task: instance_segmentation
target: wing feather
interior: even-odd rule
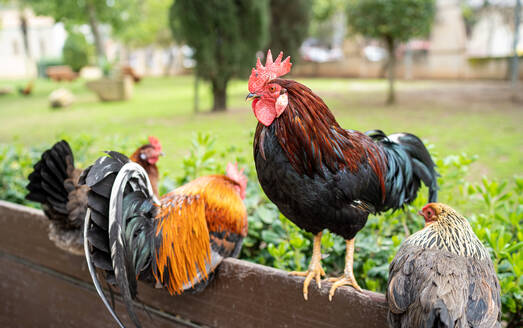
[[[162,199],[162,204],[157,217],[157,228],[155,238],[155,265],[154,274],[157,281],[163,284],[171,294],[179,294],[203,280],[207,279],[213,267],[212,263],[209,233],[205,216],[205,201],[198,195],[169,194]],[[219,259],[215,258],[215,262]]]

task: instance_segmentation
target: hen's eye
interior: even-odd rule
[[[269,88],[270,92],[275,92],[276,90],[276,86],[272,86]]]

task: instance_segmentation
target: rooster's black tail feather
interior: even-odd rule
[[[54,145],[43,153],[40,160],[34,166],[34,170],[28,177],[29,183],[26,187],[29,192],[25,198],[28,200],[41,203],[46,214],[50,219],[65,225],[69,224],[67,219],[68,215],[67,205],[68,197],[68,192],[64,186],[64,181],[69,178],[74,168],[74,158],[70,146],[66,141],[62,140]]]
[[[400,133],[387,136],[382,130],[373,130],[365,133],[376,142],[381,144],[387,156],[388,166],[388,170],[385,183],[387,190],[387,207],[400,208],[406,203],[412,202],[416,197],[421,181],[429,188],[428,202],[437,202],[437,192],[438,188],[437,181],[438,174],[435,169],[436,166],[423,142],[415,135],[407,133]]]
[[[106,279],[112,283],[118,285],[130,317],[137,327],[141,327],[139,321],[133,310],[132,300],[136,297],[137,289],[137,277],[150,266],[152,248],[149,244],[155,239],[148,235],[154,230],[153,218],[156,214],[157,208],[154,204],[155,198],[149,179],[143,168],[120,153],[114,152],[108,152],[108,156],[101,157],[92,166],[85,170],[79,182],[86,184],[90,189],[88,196],[88,207],[90,212],[85,221],[86,228],[84,232],[87,240],[85,253],[89,265],[93,264],[106,272]],[[101,290],[97,287],[100,296],[117,322],[121,323]],[[91,272],[95,286],[100,286],[96,276]]]

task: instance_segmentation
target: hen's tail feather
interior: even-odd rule
[[[149,244],[152,239],[150,235],[154,229],[153,218],[156,212],[155,199],[150,182],[146,173],[141,166],[128,160],[125,156],[115,152],[108,152],[109,156],[98,159],[93,166],[87,169],[81,180],[90,187],[88,206],[90,210],[89,225],[86,236],[90,246],[88,250],[92,256],[92,261],[96,267],[106,271],[106,279],[111,280],[118,285],[129,315],[136,326],[140,328],[140,323],[133,310],[133,300],[136,296],[137,286],[136,277],[150,265],[152,248]],[[108,306],[104,294],[99,294],[106,306]],[[114,311],[112,308],[108,308],[112,315]],[[92,275],[93,281],[98,278]]]
[[[64,226],[69,226],[67,205],[68,197],[68,192],[64,186],[64,181],[71,176],[74,166],[74,158],[70,146],[66,141],[62,140],[54,145],[43,153],[40,160],[34,166],[34,170],[28,177],[29,183],[26,187],[29,192],[25,198],[28,200],[38,202],[42,204],[45,212],[50,219]]]

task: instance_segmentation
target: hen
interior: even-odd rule
[[[34,201],[42,204],[43,209],[50,222],[49,238],[60,248],[77,255],[83,255],[83,234],[82,229],[87,207],[87,197],[88,187],[78,183],[82,170],[75,167],[73,153],[68,143],[62,139],[43,153],[40,160],[34,166],[33,172],[28,177],[29,183],[26,188],[29,192],[26,196],[27,200]],[[131,159],[144,167],[157,193],[158,170],[156,164],[161,153],[161,146],[157,138],[150,136],[148,144],[143,145],[136,150]]]
[[[501,312],[500,295],[500,287],[493,264],[487,250],[474,233],[467,220],[447,205],[436,203],[429,203],[419,212],[425,219],[425,228],[408,237],[402,244],[390,266],[387,298],[389,305],[389,321],[390,327],[404,328],[409,327],[500,327]]]
[[[431,157],[421,140],[412,134],[404,133],[387,136],[379,130],[371,131],[368,135],[355,131],[341,128],[324,102],[307,87],[295,81],[277,78],[291,71],[290,57],[282,61],[282,52],[274,62],[269,50],[265,67],[258,58],[257,66],[252,71],[248,85],[249,90],[248,99],[253,99],[252,107],[258,122],[254,139],[254,158],[260,184],[271,201],[275,203],[283,214],[301,228],[314,234],[313,255],[307,272],[294,272],[290,274],[306,277],[303,288],[304,299],[308,299],[308,286],[313,278],[321,286],[320,277],[325,274],[321,266],[321,238],[323,229],[328,229],[346,239],[346,264],[344,273],[340,278],[335,279],[329,294],[330,300],[339,286],[350,285],[360,290],[353,274],[354,237],[363,228],[369,214],[382,212],[391,209],[399,209],[415,199],[422,180],[429,188],[429,199],[434,202],[437,197],[437,174]]]
[[[137,296],[137,280],[148,282],[158,287],[164,287],[172,294],[180,294],[188,291],[197,292],[205,288],[211,279],[216,268],[226,256],[239,256],[243,239],[247,233],[247,213],[243,201],[248,180],[235,165],[229,164],[226,175],[211,175],[198,178],[157,199],[145,172],[141,167],[117,152],[108,152],[109,156],[101,157],[84,174],[80,180],[90,188],[88,196],[88,212],[84,226],[85,252],[90,272],[100,297],[119,325],[123,326],[102,292],[94,267],[104,270],[107,281],[119,287],[129,314],[134,323],[139,327],[140,323],[133,311],[132,300]]]

